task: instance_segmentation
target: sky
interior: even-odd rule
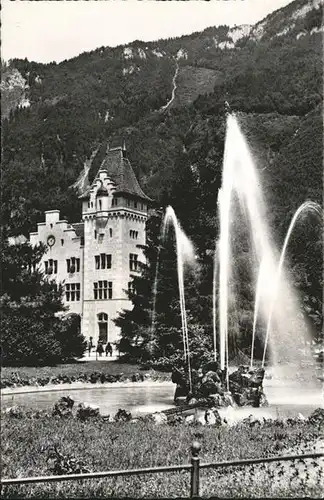
[[[209,26],[226,25],[254,24],[271,12],[291,3],[292,0],[213,0],[209,2],[201,0],[179,1],[132,0],[68,1],[18,1],[2,0],[2,12],[1,57],[6,61],[12,58],[26,58],[40,62],[62,61],[102,46],[115,46],[138,40],[149,41],[165,38],[179,36],[202,30]]]

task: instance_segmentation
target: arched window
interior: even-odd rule
[[[99,343],[106,344],[108,341],[108,314],[102,312],[97,315],[98,319],[99,340]]]

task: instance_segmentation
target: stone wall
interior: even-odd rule
[[[48,250],[43,257],[40,263],[40,270],[45,271],[45,261],[52,259],[57,261],[57,272],[48,276],[66,284],[80,284],[80,300],[66,301],[65,293],[63,298],[69,313],[78,313],[81,318],[81,331],[86,338],[93,337],[94,345],[98,343],[99,333],[98,314],[103,313],[108,314],[108,342],[115,342],[119,336],[119,329],[113,321],[122,309],[128,309],[132,307],[127,294],[129,283],[136,272],[130,270],[129,259],[130,254],[137,254],[139,262],[145,262],[143,250],[138,247],[146,244],[146,235],[147,205],[141,201],[136,201],[125,196],[118,197],[118,205],[112,208],[113,188],[107,195],[103,196],[100,205],[96,196],[96,189],[91,195],[90,200],[82,202],[82,213],[84,224],[84,237],[78,236],[72,225],[65,220],[60,220],[60,211],[56,210],[45,212],[45,222],[39,223],[36,232],[30,234],[30,243],[35,245],[41,242],[48,246]],[[112,299],[94,299],[94,283],[105,280],[112,283],[113,294]],[[95,262],[95,256],[102,253],[111,255],[112,263],[110,269],[96,269]],[[80,269],[71,273],[67,272],[67,260],[72,257],[80,259]],[[110,190],[111,182],[104,172],[103,174],[105,183]],[[48,237],[52,238],[49,246]]]
[[[49,247],[42,258],[40,264],[40,270],[45,272],[45,261],[52,259],[57,261],[57,273],[53,273],[47,276],[59,282],[64,282],[67,284],[80,283],[80,300],[67,302],[64,295],[64,302],[69,308],[69,312],[78,314],[82,317],[83,281],[83,261],[84,249],[81,243],[81,239],[76,233],[72,226],[65,220],[60,220],[60,214],[59,210],[45,211],[45,222],[37,224],[37,232],[30,233],[30,241],[31,245],[35,245],[41,242]],[[80,270],[73,273],[68,273],[66,260],[72,257],[80,259]],[[48,238],[53,237],[51,246],[48,243]]]

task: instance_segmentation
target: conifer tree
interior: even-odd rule
[[[64,320],[59,317],[66,309],[63,304],[62,299],[63,288],[61,284],[57,285],[55,281],[47,279],[37,268],[45,249],[42,245],[33,247],[28,243],[10,244],[5,229],[3,233],[1,260],[2,272],[2,287],[0,299],[1,315],[1,356],[3,365],[30,365],[53,364],[82,356],[85,349],[85,341],[80,332],[80,327],[78,318],[72,315]]]

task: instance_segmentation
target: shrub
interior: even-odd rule
[[[1,341],[2,361],[3,365],[31,365],[54,364],[61,359],[61,346],[55,335],[58,324],[54,325],[46,321],[40,321],[36,322],[34,318],[8,314],[3,314],[1,318],[1,326],[2,336]]]
[[[1,260],[3,274],[2,287],[2,293],[0,297],[1,315],[1,352],[2,364],[15,366],[53,364],[76,357],[80,357],[85,350],[85,340],[80,333],[80,320],[78,315],[72,315],[61,319],[56,315],[65,311],[62,299],[62,286],[53,281],[48,280],[37,268],[45,249],[41,246],[32,248],[28,243],[10,246],[5,236],[2,249]]]

